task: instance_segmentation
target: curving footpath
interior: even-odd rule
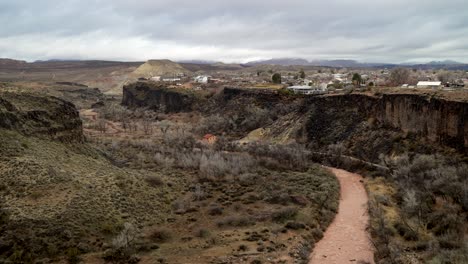
[[[373,254],[373,249],[369,235],[366,229],[368,224],[367,204],[368,200],[367,194],[361,181],[362,176],[342,170],[333,168],[329,168],[336,176],[340,182],[341,194],[339,208],[335,218],[324,234],[324,236],[316,245],[310,256],[309,264],[329,264],[358,263],[374,263]]]

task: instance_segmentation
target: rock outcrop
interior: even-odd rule
[[[150,82],[135,82],[137,83],[130,84],[123,87],[123,94],[122,105],[132,108],[141,107],[168,113],[175,112],[187,112],[192,110],[194,105],[196,102],[194,94],[180,90],[168,88],[166,86]]]
[[[454,101],[414,94],[385,94],[378,96],[373,96],[360,94],[312,97],[307,100],[307,106],[310,116],[306,125],[309,141],[330,141],[326,143],[342,141],[360,131],[364,131],[361,127],[372,125],[367,129],[384,129],[401,132],[406,136],[410,135],[417,139],[421,139],[460,150],[464,152],[468,152],[468,102]]]
[[[384,95],[381,100],[380,113],[377,117],[381,122],[394,128],[397,128],[406,133],[414,133],[428,139],[429,141],[442,144],[461,149],[468,150],[468,102],[449,101],[444,99],[428,98],[416,95]]]
[[[26,135],[33,136],[45,137],[67,142],[79,142],[83,141],[82,124],[78,111],[73,104],[58,98],[24,93],[0,93],[0,128],[14,130]]]
[[[468,100],[452,100],[439,96],[424,94],[395,93],[370,95],[361,93],[318,96],[288,96],[281,93],[265,90],[230,88],[225,88],[218,105],[227,108],[223,111],[232,111],[234,100],[239,105],[252,105],[259,106],[270,111],[275,111],[287,109],[274,123],[267,128],[269,135],[273,136],[294,126],[298,134],[290,133],[299,142],[323,146],[344,141],[361,141],[361,145],[357,143],[356,148],[360,148],[373,135],[375,140],[380,142],[371,143],[381,148],[395,149],[396,145],[392,147],[388,144],[399,144],[396,139],[400,138],[410,141],[414,140],[414,145],[422,146],[426,144],[430,144],[453,148],[461,152],[468,153]],[[302,122],[302,129],[298,129],[297,122]],[[294,117],[286,117],[287,113],[294,113]]]

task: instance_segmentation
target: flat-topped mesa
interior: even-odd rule
[[[79,116],[79,113],[73,104],[58,98],[54,97],[23,93],[6,93],[0,93],[0,128],[17,131],[28,136],[34,136],[50,138],[65,142],[82,142],[84,138],[82,127],[82,122]]]

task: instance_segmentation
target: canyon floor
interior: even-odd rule
[[[339,208],[338,212],[334,220],[324,234],[323,239],[318,242],[310,258],[310,264],[352,263],[356,261],[359,263],[374,263],[373,253],[373,249],[367,229],[369,219],[367,211],[367,205],[368,199],[367,194],[362,182],[362,176],[342,170],[333,168],[328,169],[335,174],[339,181],[341,190],[341,194]]]

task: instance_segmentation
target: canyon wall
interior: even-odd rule
[[[168,113],[175,112],[187,112],[192,110],[195,102],[195,98],[194,95],[188,92],[184,93],[181,89],[175,89],[167,88],[163,85],[147,82],[138,82],[123,86],[123,95],[122,104],[130,108],[134,108],[141,107]]]
[[[379,115],[376,116],[381,122],[394,128],[398,128],[404,132],[414,133],[426,138],[431,142],[440,143],[455,148],[468,150],[468,102],[449,101],[444,99],[429,98],[417,95],[400,95],[384,95],[379,103]]]
[[[468,149],[468,102],[453,101],[414,94],[386,94],[375,96],[360,94],[349,94],[347,95],[337,95],[314,97],[307,98],[306,106],[309,110],[310,117],[306,125],[309,140],[330,143],[341,141],[350,137],[361,131],[368,131],[374,129],[383,129],[401,132],[406,136],[410,135],[416,138],[457,149],[466,153]]]
[[[468,153],[468,101],[450,100],[439,97],[421,94],[380,94],[376,95],[362,94],[343,94],[319,96],[293,96],[265,90],[225,88],[221,102],[225,105],[230,106],[226,102],[237,100],[239,105],[246,104],[253,104],[271,110],[280,108],[288,109],[298,115],[306,115],[302,137],[307,138],[308,143],[316,143],[320,145],[328,145],[353,138],[365,141],[366,137],[379,131],[381,135],[388,135],[392,133],[394,137],[413,138],[419,144],[431,143],[456,149],[462,152]]]
[[[223,92],[208,99],[196,96],[194,92],[190,93],[174,89],[169,89],[157,84],[144,82],[138,82],[124,87],[124,95],[122,104],[131,107],[145,107],[166,112],[177,112],[198,110],[206,114],[218,114],[226,116],[242,116],[246,109],[254,107],[268,110],[276,115],[271,117],[276,123],[285,122],[295,126],[294,122],[302,122],[303,129],[297,139],[322,146],[357,138],[364,142],[369,135],[374,134],[375,140],[389,140],[388,136],[402,137],[408,140],[413,139],[420,145],[431,143],[456,149],[462,152],[468,153],[468,101],[446,99],[432,95],[418,94],[376,94],[372,95],[359,93],[316,96],[297,96],[273,90],[230,88],[226,87]],[[272,124],[272,134],[275,126],[279,129],[285,129],[284,124]],[[303,118],[285,118],[290,113]]]

